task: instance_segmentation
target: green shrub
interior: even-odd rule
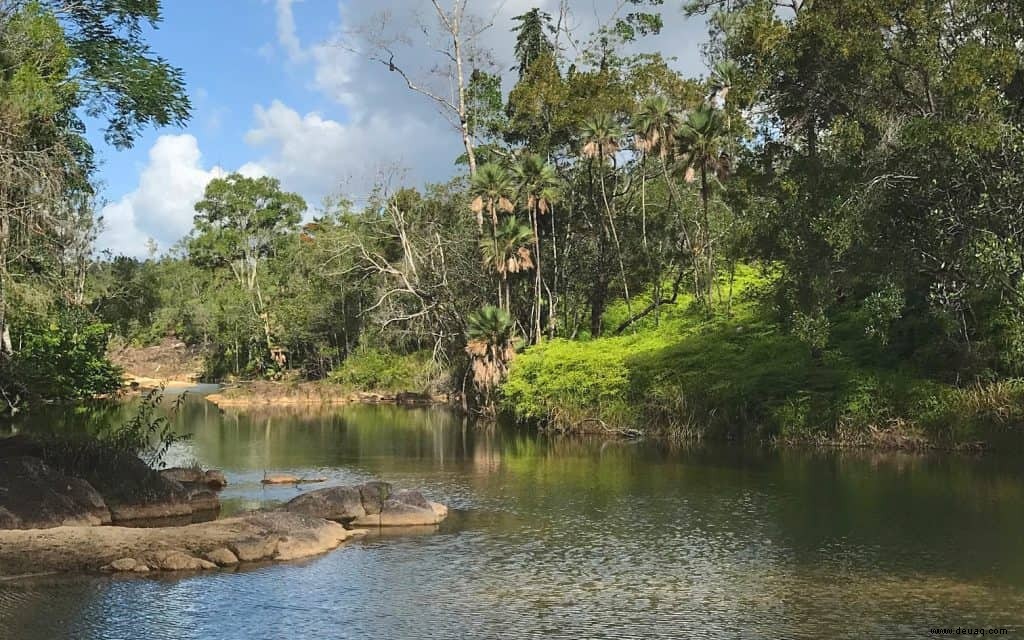
[[[95,321],[87,312],[77,309],[68,309],[60,312],[53,317],[25,325],[15,325],[12,337],[16,348],[14,355],[0,364],[0,389],[7,401],[13,403],[14,398],[19,397],[23,400],[69,401],[83,399],[116,391],[121,385],[121,370],[109,361],[106,352],[109,336],[109,326]]]
[[[330,381],[355,390],[382,392],[426,392],[440,383],[441,368],[435,363],[429,350],[405,355],[401,355],[370,348],[364,348],[352,354],[328,376]]]

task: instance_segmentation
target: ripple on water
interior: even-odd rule
[[[329,484],[348,484],[381,477],[400,487],[418,487],[453,506],[450,518],[435,531],[369,536],[323,557],[296,564],[264,566],[184,577],[39,579],[0,585],[0,638],[13,640],[133,638],[217,639],[284,638],[645,638],[676,637],[799,638],[926,637],[930,625],[1023,626],[1024,618],[1024,481],[1019,465],[972,466],[927,459],[911,464],[825,456],[702,450],[666,452],[649,445],[622,447],[599,442],[539,438],[505,430],[477,431],[450,417],[381,408],[350,410],[304,418],[228,416],[191,407],[181,425],[195,435],[188,451],[205,465],[225,468],[231,481],[223,500],[236,508],[279,503],[297,494],[295,487],[262,487],[263,470],[327,476]]]

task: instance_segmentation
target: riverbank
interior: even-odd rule
[[[285,382],[263,381],[247,381],[234,384],[217,393],[206,396],[207,400],[220,407],[315,406],[336,406],[356,404],[391,404],[413,406],[447,405],[452,403],[452,397],[447,394],[433,394],[409,392],[388,392],[354,391],[349,387],[326,381],[291,381]]]
[[[924,371],[885,351],[879,342],[867,336],[856,318],[840,318],[832,325],[830,342],[822,349],[812,349],[787,330],[762,307],[756,293],[768,282],[751,268],[738,271],[731,308],[724,302],[711,318],[695,308],[692,298],[681,295],[677,304],[663,306],[658,327],[651,316],[620,335],[584,341],[555,340],[529,348],[512,363],[509,379],[502,389],[502,409],[520,421],[538,423],[556,431],[610,433],[640,429],[644,435],[681,439],[732,440],[746,438],[793,446],[824,446],[914,450],[937,448],[973,450],[1021,442],[1024,431],[1024,380],[1003,380],[957,386],[941,378],[942,372]],[[620,304],[605,314],[605,327],[611,334],[627,315],[626,306]],[[633,299],[632,309],[643,308],[649,300]]]

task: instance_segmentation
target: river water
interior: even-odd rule
[[[779,451],[739,447],[669,447],[660,444],[548,437],[510,428],[478,428],[443,410],[358,406],[321,411],[223,412],[196,397],[187,400],[175,421],[194,438],[170,452],[171,463],[196,462],[226,471],[230,484],[222,495],[225,513],[279,503],[297,494],[294,487],[263,488],[264,471],[326,476],[331,483],[354,483],[377,477],[451,505],[453,513],[440,528],[373,535],[311,561],[173,577],[62,577],[0,583],[0,638],[16,640],[91,639],[452,638],[928,638],[932,627],[1008,628],[1008,638],[1024,634],[1024,468],[1018,456],[884,455],[861,452]],[[36,417],[21,429],[76,429],[119,417],[118,411],[83,410]]]

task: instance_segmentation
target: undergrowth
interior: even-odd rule
[[[816,351],[784,329],[761,303],[759,294],[771,277],[751,267],[739,268],[734,283],[731,309],[718,311],[711,318],[695,306],[692,296],[680,296],[676,304],[662,308],[660,323],[657,327],[650,318],[622,335],[584,341],[554,340],[529,348],[514,363],[503,389],[503,409],[519,419],[566,431],[636,430],[686,439],[747,437],[780,442],[923,449],[931,446],[977,446],[979,442],[1011,432],[1019,434],[1024,426],[1024,380],[1005,380],[960,388],[927,377],[912,367],[895,361],[875,362],[863,355],[873,350],[862,330],[859,338],[847,338]],[[616,327],[627,314],[618,305],[608,310],[606,328]],[[838,327],[837,336],[858,336],[852,327]]]

